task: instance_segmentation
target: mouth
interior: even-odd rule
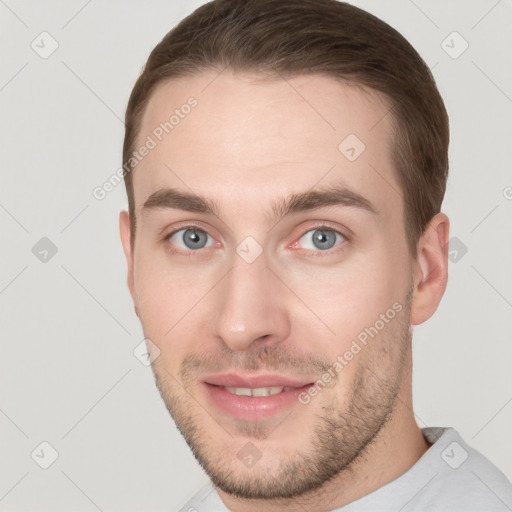
[[[208,403],[212,404],[215,409],[230,417],[250,421],[257,421],[271,418],[288,411],[299,404],[298,396],[315,383],[313,382],[302,382],[280,376],[243,376],[232,374],[209,376],[200,382]]]
[[[238,396],[249,396],[256,397],[269,396],[292,390],[297,388],[290,387],[275,386],[271,387],[248,388],[242,387],[224,387],[224,389],[230,393],[234,394]]]

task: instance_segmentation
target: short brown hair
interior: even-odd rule
[[[276,77],[318,73],[370,88],[384,94],[391,106],[390,115],[393,122],[394,138],[392,153],[404,202],[405,231],[411,254],[415,257],[417,243],[433,215],[440,211],[445,191],[448,171],[448,147],[449,139],[448,118],[444,104],[429,68],[416,51],[401,34],[380,19],[357,7],[335,0],[214,0],[198,8],[170,31],[152,51],[132,91],[126,111],[123,162],[128,162],[135,149],[145,108],[156,85],[166,80],[197,73],[204,70],[229,68],[235,71],[273,72]],[[128,197],[133,243],[135,236],[135,211],[132,172],[124,172],[124,179]]]

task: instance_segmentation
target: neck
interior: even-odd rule
[[[412,357],[409,349],[408,362],[402,380],[398,396],[390,419],[378,433],[371,444],[358,457],[350,466],[320,488],[296,498],[263,501],[259,500],[247,500],[234,497],[217,488],[219,495],[226,506],[233,512],[255,512],[264,509],[268,512],[280,512],[284,509],[291,512],[302,512],[306,510],[314,510],[318,512],[328,512],[352,502],[372,492],[397,478],[411,468],[427,450],[429,446],[415,420],[412,408]]]

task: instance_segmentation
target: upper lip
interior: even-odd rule
[[[315,380],[310,380],[298,379],[276,374],[254,375],[244,375],[233,373],[220,373],[207,376],[202,379],[205,383],[228,387],[249,388],[272,387],[294,387],[299,388],[311,383]]]

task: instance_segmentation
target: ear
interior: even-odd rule
[[[134,257],[132,249],[130,219],[128,211],[120,211],[119,220],[120,235],[124,253],[126,258],[128,271],[127,272],[127,284],[135,306],[135,312],[139,317],[137,309],[135,289],[134,288]]]
[[[418,325],[429,319],[435,312],[440,302],[446,288],[448,276],[448,252],[449,230],[449,218],[443,213],[438,213],[432,218],[418,242],[417,249],[417,257],[413,267],[414,290],[412,300],[410,325]]]

